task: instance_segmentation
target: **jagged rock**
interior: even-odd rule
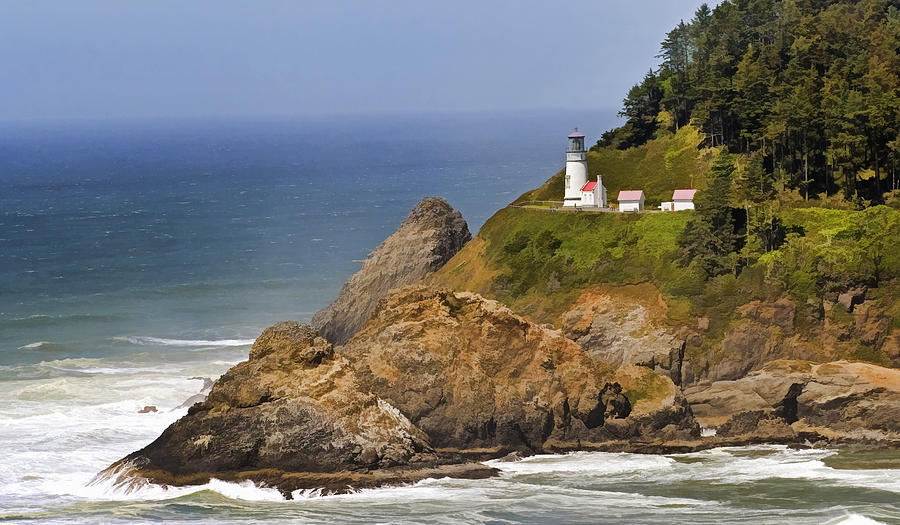
[[[157,407],[153,405],[147,405],[149,406],[144,406],[142,409],[138,410],[138,413],[154,413],[158,411]]]
[[[884,344],[882,346],[882,351],[888,360],[896,367],[900,367],[900,330],[894,329],[890,335],[886,337]]]
[[[344,284],[337,299],[324,309],[314,315],[311,324],[325,339],[337,345],[345,344],[365,323],[372,314],[379,301],[393,288],[419,283],[453,257],[471,237],[466,221],[444,199],[429,197],[419,202],[399,228],[370,254],[363,264],[361,269]]]
[[[286,321],[267,328],[252,346],[249,360],[234,366],[215,382],[206,401],[190,407],[188,414],[170,426],[153,443],[112,465],[103,475],[116,476],[124,484],[146,481],[163,484],[202,484],[212,477],[228,480],[249,479],[275,486],[286,493],[301,488],[328,487],[335,490],[417,478],[413,471],[420,468],[422,477],[439,474],[441,464],[449,460],[437,456],[424,434],[388,402],[359,388],[354,372],[345,359],[334,354],[333,347],[308,326]],[[455,474],[483,475],[484,467],[471,465]]]
[[[794,302],[785,298],[781,298],[773,302],[769,302],[753,301],[738,308],[738,311],[746,318],[752,319],[766,326],[773,325],[781,327],[782,331],[788,334],[793,333],[794,327],[794,321],[796,310],[796,306]]]
[[[682,381],[682,364],[686,343],[684,338],[674,334],[661,323],[665,317],[666,305],[661,295],[651,284],[645,284],[618,288],[615,292],[600,289],[583,293],[572,308],[563,315],[563,333],[578,343],[594,357],[615,367],[626,365],[636,365],[663,369],[676,385]]]
[[[785,331],[778,323],[764,324],[751,318],[746,318],[731,324],[718,348],[718,359],[711,359],[710,365],[703,378],[710,381],[729,380],[739,379],[754,370],[761,368],[765,363],[780,359],[788,359],[818,361],[827,361],[835,358],[830,348],[819,345],[801,344],[794,338],[785,337]]]
[[[900,420],[900,370],[885,368],[870,364],[841,361],[822,364],[815,364],[805,361],[779,360],[766,364],[763,368],[735,381],[718,381],[709,385],[688,388],[685,393],[697,420],[705,427],[719,427],[719,436],[742,436],[771,441],[791,440],[802,434],[815,435],[830,439],[857,440],[868,439],[899,440],[900,432],[896,422]]]
[[[860,285],[838,295],[837,302],[843,306],[846,311],[852,312],[855,306],[862,303],[865,299],[867,288],[865,285]]]
[[[881,347],[891,332],[891,317],[885,314],[884,310],[877,307],[870,301],[865,301],[856,307],[854,311],[854,322],[856,334],[863,343],[870,345],[877,349]]]
[[[187,398],[183,403],[175,408],[178,409],[186,408],[200,402],[205,401],[213,385],[213,380],[207,377],[203,377],[195,376],[195,377],[188,378],[192,380],[200,380],[204,382],[200,392]]]
[[[351,361],[362,385],[395,406],[428,435],[432,444],[439,449],[478,451],[495,456],[515,449],[531,452],[544,450],[549,442],[556,448],[577,447],[579,442],[600,442],[624,436],[629,437],[653,427],[649,424],[636,424],[637,418],[648,414],[630,408],[625,393],[648,381],[643,377],[614,374],[611,366],[588,355],[580,346],[559,334],[545,329],[518,316],[496,302],[471,293],[419,286],[402,288],[391,294],[361,331],[339,351]],[[683,428],[688,435],[694,425],[689,411],[663,423]],[[650,414],[658,415],[668,408],[662,403]],[[654,391],[647,394],[656,403],[660,396]],[[652,370],[640,369],[656,376]]]

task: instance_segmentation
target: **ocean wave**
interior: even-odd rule
[[[826,522],[822,525],[883,525],[883,522],[877,521],[858,514],[850,514]]]
[[[219,347],[248,346],[253,344],[254,339],[236,339],[202,340],[178,339],[162,338],[147,336],[123,336],[119,337],[113,337],[109,340],[120,342],[125,342],[136,345],[147,346],[169,346],[192,347]]]
[[[68,323],[99,322],[113,322],[122,320],[125,317],[112,315],[86,314],[75,314],[53,315],[36,314],[30,316],[0,320],[0,326],[15,327],[32,327],[49,326]]]
[[[56,351],[66,349],[63,345],[53,342],[49,341],[39,341],[27,344],[18,347],[17,349],[22,350],[31,350],[52,351]]]

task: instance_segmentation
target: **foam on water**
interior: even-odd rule
[[[202,347],[218,347],[241,346],[248,346],[253,344],[254,339],[231,339],[209,340],[173,339],[147,336],[122,336],[109,338],[114,341],[126,342],[137,345],[156,346]]]

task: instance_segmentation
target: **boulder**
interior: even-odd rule
[[[841,441],[879,440],[896,442],[900,437],[900,370],[865,363],[841,361],[822,364],[793,360],[776,360],[740,379],[732,381],[718,381],[708,385],[689,388],[684,392],[697,419],[704,427],[718,427],[719,436],[739,436],[765,441],[793,440],[802,436],[812,436]]]
[[[471,465],[440,473],[440,465],[460,458],[439,458],[421,431],[384,399],[360,389],[352,368],[343,357],[335,354],[332,346],[309,327],[291,321],[268,327],[251,347],[250,359],[231,368],[215,382],[206,400],[191,407],[187,414],[168,428],[153,443],[113,464],[102,476],[115,476],[118,483],[126,485],[147,482],[163,484],[203,484],[213,477],[226,480],[251,480],[279,488],[285,495],[296,489],[325,487],[335,491],[438,475],[486,475],[485,467]]]
[[[695,425],[689,413],[670,413],[664,403],[649,412],[654,416],[669,415],[671,420],[638,423],[635,418],[648,415],[633,410],[627,394],[638,389],[645,372],[669,380],[643,367],[640,374],[618,374],[610,364],[593,358],[574,342],[512,313],[509,309],[476,294],[422,286],[400,288],[385,300],[363,329],[340,351],[352,364],[362,386],[396,407],[428,436],[432,445],[439,449],[483,454],[492,457],[516,450],[531,452],[580,447],[585,444],[635,436],[673,423],[689,435]],[[668,394],[644,388],[654,403]]]
[[[429,197],[420,201],[396,231],[376,248],[363,263],[362,268],[344,284],[337,298],[328,306],[314,315],[311,324],[328,341],[336,345],[343,345],[362,327],[377,305],[393,288],[422,282],[427,276],[437,270],[463,247],[471,238],[467,224],[459,212],[454,210],[444,199]]]

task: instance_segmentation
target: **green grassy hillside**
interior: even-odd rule
[[[900,328],[900,306],[895,299],[900,291],[900,257],[894,240],[900,237],[900,210],[880,206],[858,211],[815,208],[785,209],[778,214],[791,233],[780,247],[747,262],[742,271],[709,278],[694,265],[680,266],[678,237],[695,212],[633,214],[556,212],[512,207],[503,208],[487,221],[475,239],[434,276],[433,282],[460,290],[470,290],[499,300],[521,314],[540,322],[560,323],[561,315],[571,308],[580,295],[595,288],[650,283],[662,293],[667,304],[665,325],[696,330],[699,318],[708,318],[710,325],[700,345],[688,351],[697,360],[712,362],[721,358],[723,338],[743,321],[738,308],[752,301],[770,302],[784,297],[796,305],[796,332],[771,336],[798,348],[805,346],[830,358],[863,359],[881,364],[891,364],[893,358],[885,344],[886,338]],[[838,295],[849,288],[866,283],[869,318],[861,319],[836,303]]]
[[[661,130],[657,137],[640,146],[623,150],[612,148],[594,148],[587,153],[588,168],[590,180],[596,180],[597,174],[602,174],[603,182],[608,191],[610,201],[614,201],[620,190],[629,189],[643,189],[646,196],[648,207],[670,200],[674,189],[685,188],[695,188],[702,189],[706,187],[706,175],[719,148],[699,148],[704,139],[698,129],[692,126],[683,126],[676,134]],[[549,179],[544,185],[521,196],[516,202],[562,200],[564,192],[564,169]]]

